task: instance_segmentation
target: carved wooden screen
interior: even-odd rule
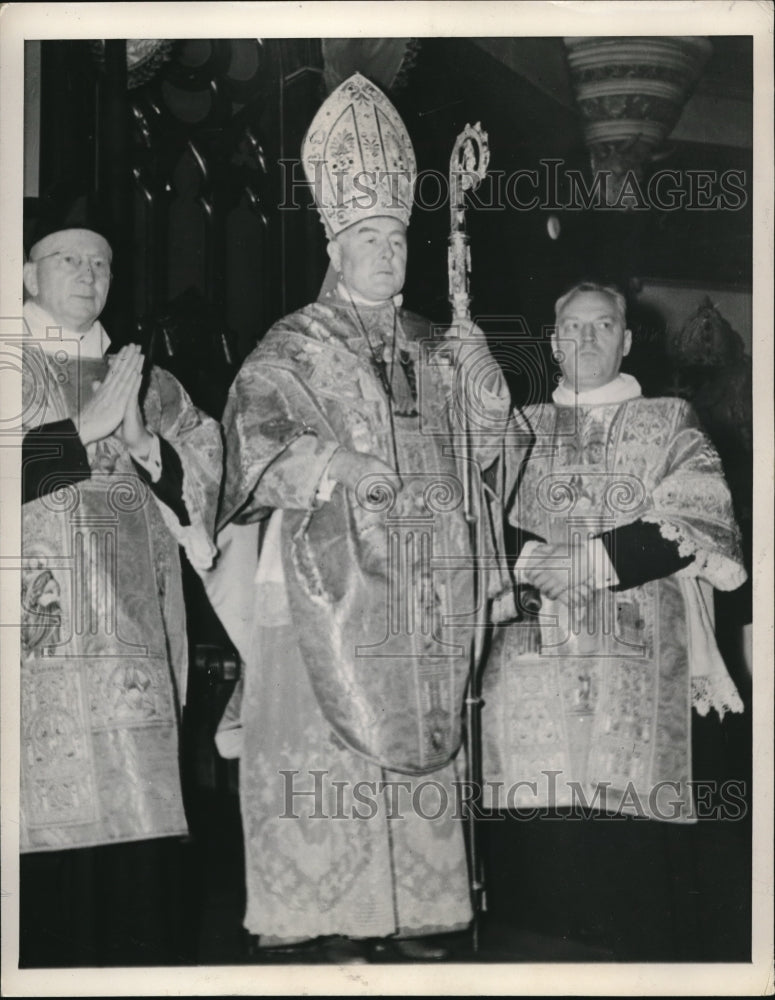
[[[50,213],[70,225],[78,216],[78,202],[88,202],[108,224],[115,253],[115,276],[104,320],[115,342],[139,339],[157,362],[176,372],[197,403],[217,415],[235,368],[276,318],[316,297],[324,269],[323,233],[297,165],[302,137],[323,96],[322,63],[319,40],[253,38],[168,41],[44,42],[41,49],[41,137],[40,198],[25,201],[29,214]],[[284,200],[298,207],[279,208]]]
[[[321,98],[319,43],[295,40],[185,40],[174,44],[170,57],[151,81],[129,93],[133,131],[130,165],[134,189],[134,307],[156,359],[176,371],[200,404],[211,410],[218,408],[218,388],[276,318],[315,296],[321,268],[319,227],[303,192],[295,192],[306,207],[281,211],[286,177],[284,162],[297,159],[302,135]]]

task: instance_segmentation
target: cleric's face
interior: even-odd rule
[[[406,227],[401,221],[385,216],[379,216],[351,225],[328,244],[328,250],[331,260],[348,289],[372,301],[386,301],[402,290],[405,278],[407,253]]]
[[[617,309],[615,300],[605,292],[591,291],[579,291],[566,303],[557,319],[557,327],[553,337],[553,346],[561,355],[560,366],[570,388],[579,392],[604,386],[618,375],[622,359],[629,352],[631,344],[631,331],[625,328],[623,320]]]
[[[105,305],[110,285],[112,252],[109,245],[103,237],[89,230],[71,229],[54,233],[40,241],[33,249],[31,259],[24,267],[25,285],[32,298],[60,324],[77,332],[86,332],[100,315]]]

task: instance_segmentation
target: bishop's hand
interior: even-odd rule
[[[485,334],[478,325],[469,320],[460,320],[453,323],[445,334],[445,342],[452,347],[454,362],[458,372],[458,378],[462,378],[462,383],[473,396],[465,401],[470,403],[481,397],[482,391],[498,396],[506,391],[505,383],[500,365],[491,353]]]
[[[329,476],[349,489],[355,490],[364,478],[368,476],[386,476],[394,483],[397,478],[395,470],[380,458],[372,454],[351,451],[345,448],[341,448],[333,454],[329,464],[328,471]]]
[[[444,337],[447,344],[451,345],[455,354],[455,358],[458,362],[472,353],[483,351],[489,351],[485,334],[477,324],[470,320],[455,320],[445,332]]]

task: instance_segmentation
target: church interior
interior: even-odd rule
[[[217,419],[240,364],[276,319],[316,298],[326,271],[325,238],[298,160],[302,137],[324,96],[356,70],[384,89],[405,121],[423,178],[409,232],[406,304],[441,325],[449,318],[446,265],[450,210],[445,195],[452,145],[467,123],[481,122],[489,137],[490,174],[466,212],[472,259],[472,313],[495,346],[516,336],[535,345],[535,367],[503,364],[515,404],[548,398],[555,376],[547,340],[555,299],[574,282],[588,278],[616,284],[627,294],[634,347],[623,369],[638,377],[646,394],[698,399],[725,467],[751,562],[751,468],[753,49],[750,36],[717,36],[680,48],[667,72],[653,39],[640,39],[639,60],[653,63],[645,83],[660,81],[662,97],[621,68],[634,60],[620,38],[588,39],[590,52],[574,38],[518,38],[228,39],[28,41],[25,47],[25,227],[48,217],[76,221],[86,204],[106,219],[112,236],[114,280],[103,320],[116,345],[137,341],[154,363],[174,373],[198,406]],[[453,962],[749,961],[751,945],[751,821],[745,814],[736,822],[710,821],[678,830],[648,822],[601,823],[596,866],[577,853],[575,823],[538,824],[500,816],[480,823],[487,900],[476,954],[466,933],[453,937]],[[179,929],[181,965],[239,964],[254,961],[242,924],[244,898],[237,761],[220,758],[212,737],[240,674],[240,661],[210,607],[193,570],[186,577],[191,668],[183,725],[183,776],[190,833],[185,884],[191,926]],[[751,620],[750,586],[718,600],[719,645],[748,710],[741,717],[694,719],[696,774],[717,782],[733,779],[751,789],[751,685],[742,637]],[[601,193],[592,187],[592,169],[609,170],[613,185]],[[590,69],[602,66],[603,86],[590,96]],[[697,351],[698,329],[714,350]],[[629,130],[619,128],[627,105]]]

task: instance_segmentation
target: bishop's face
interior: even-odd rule
[[[406,226],[398,220],[382,216],[368,219],[350,226],[328,244],[328,252],[333,265],[339,272],[344,283],[349,290],[371,301],[379,302],[388,300],[401,291],[404,285],[407,255]]]
[[[577,293],[566,303],[557,319],[557,329],[552,339],[554,348],[562,353],[561,369],[570,388],[580,392],[600,387],[613,380],[618,374],[622,359],[630,351],[632,333],[627,329],[613,299],[606,292],[587,291]]]

